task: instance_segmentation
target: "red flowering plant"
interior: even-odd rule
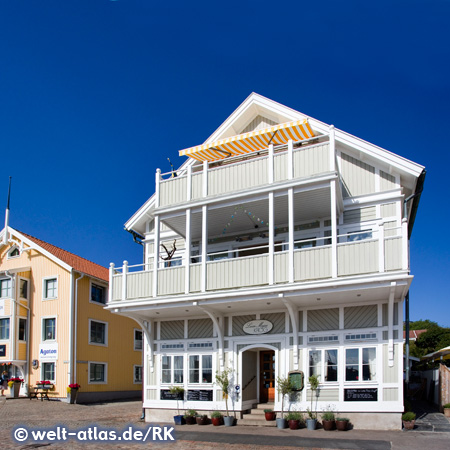
[[[53,384],[51,382],[47,380],[42,380],[44,381],[38,381],[37,384],[40,385],[49,385]]]
[[[69,384],[67,388],[67,392],[70,393],[72,389],[79,389],[81,387],[80,384],[76,383],[71,383],[73,384]]]
[[[24,379],[20,377],[13,377],[9,379],[8,384],[9,388],[13,388],[11,387],[15,384],[13,383],[23,383],[24,381]]]

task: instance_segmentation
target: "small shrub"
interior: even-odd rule
[[[450,408],[450,403],[446,403],[448,404],[444,404],[443,407],[446,408]]]
[[[402,415],[402,420],[406,422],[408,422],[412,421],[416,419],[416,414],[413,412],[407,412]]]
[[[196,410],[190,409],[188,410],[187,410],[184,416],[185,417],[196,417],[198,414]]]
[[[301,413],[299,412],[293,411],[286,413],[285,419],[289,421],[290,420],[297,420],[302,421],[303,417]]]
[[[338,417],[337,419],[336,417],[336,421],[344,421],[349,422],[349,419],[347,418],[342,417]]]
[[[222,413],[218,411],[213,411],[211,414],[211,418],[216,418],[218,419],[222,417]]]
[[[322,420],[331,421],[335,420],[335,416],[334,412],[330,411],[324,411],[321,416]]]
[[[273,409],[267,408],[269,409],[264,409],[264,413],[269,413],[273,412]]]

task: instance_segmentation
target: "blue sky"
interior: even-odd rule
[[[123,229],[123,224],[154,192],[154,175],[156,168],[169,171],[168,156],[177,167],[185,160],[178,157],[178,150],[203,142],[252,91],[270,98],[426,166],[428,172],[412,238],[412,273],[416,276],[411,291],[411,319],[427,318],[450,327],[447,284],[450,273],[450,251],[444,234],[449,221],[447,174],[449,165],[450,44],[448,27],[450,4],[448,0],[369,2],[354,1],[276,2],[242,0],[222,2],[196,1],[155,2],[148,0],[3,0],[0,4],[0,202],[3,191],[5,207],[9,175],[13,177],[10,225],[103,265],[142,262],[141,249]]]

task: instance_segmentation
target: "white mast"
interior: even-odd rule
[[[6,245],[8,241],[8,235],[9,217],[10,199],[11,181],[11,177],[10,175],[9,180],[8,197],[7,201],[7,205],[5,215],[5,228],[4,226],[5,231],[3,239],[3,244],[5,244]]]

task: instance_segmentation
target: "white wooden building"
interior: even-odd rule
[[[310,404],[309,376],[315,372],[321,380],[316,408],[319,412],[328,406],[350,418],[357,428],[401,428],[400,416],[403,409],[403,302],[410,285],[409,240],[416,212],[425,172],[422,166],[253,92],[203,144],[180,152],[189,158],[177,171],[163,174],[157,168],[155,194],[126,222],[126,228],[144,239],[144,265],[111,266],[108,309],[138,319],[146,337],[144,372],[144,405],[147,421],[170,419],[177,404],[166,393],[170,386],[182,384],[187,393],[183,407],[201,411],[224,410],[225,404],[215,380],[215,373],[229,367],[233,370],[232,405],[238,416],[256,404],[270,401],[277,378],[295,370],[305,372],[305,387],[288,407],[304,412]],[[176,250],[170,260],[163,260],[171,249],[176,238]],[[280,410],[281,398],[275,394],[275,410]]]

